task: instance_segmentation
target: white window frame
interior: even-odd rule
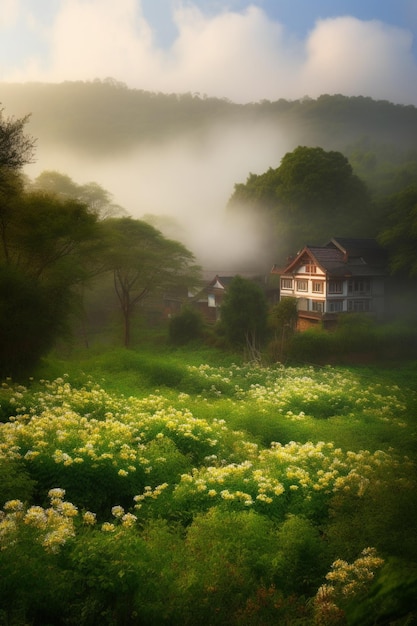
[[[331,300],[329,301],[328,302],[328,311],[331,313],[338,313],[343,312],[343,300]]]
[[[371,280],[368,278],[356,278],[354,279],[350,279],[348,285],[348,290],[349,294],[356,295],[363,294],[369,295],[371,292]]]
[[[304,279],[297,279],[296,283],[296,287],[297,291],[302,292],[307,292],[308,290],[308,280]],[[305,289],[304,286],[302,288],[300,285],[305,285]]]
[[[339,294],[343,293],[343,282],[342,280],[334,279],[330,279],[328,283],[328,293],[335,294]]]
[[[371,304],[370,300],[366,299],[351,299],[353,300],[348,300],[348,311],[351,312],[366,313],[371,311]]]
[[[315,312],[322,313],[324,312],[324,301],[318,300],[312,300],[311,303],[311,310]]]
[[[292,290],[293,288],[293,279],[291,278],[281,278],[281,289],[286,290]]]

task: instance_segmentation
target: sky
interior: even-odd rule
[[[66,0],[0,0],[0,81],[9,82],[87,80],[111,77],[133,88],[169,93],[189,92],[224,98],[237,102],[317,97],[322,94],[365,95],[402,104],[417,104],[417,0]]]
[[[191,93],[223,98],[239,103],[321,96],[325,94],[361,95],[417,107],[417,0],[0,0],[0,107],[2,103],[1,82],[65,82],[112,78],[132,88],[165,93]],[[55,170],[68,175],[80,185],[94,180],[113,195],[115,201],[137,219],[150,214],[174,220],[174,231],[163,233],[185,242],[206,270],[214,273],[232,273],[248,262],[266,264],[269,252],[270,225],[252,222],[242,215],[232,221],[225,208],[236,183],[245,181],[250,172],[262,174],[270,167],[278,167],[282,156],[295,147],[280,128],[261,125],[212,129],[198,150],[192,138],[183,137],[144,147],[120,158],[108,153],[92,160],[66,146],[51,147],[39,136],[35,163],[26,168],[31,178],[46,170]],[[6,114],[16,114],[6,106]]]

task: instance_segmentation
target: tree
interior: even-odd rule
[[[14,378],[29,374],[37,364],[40,358],[52,348],[56,339],[64,330],[63,322],[65,318],[68,302],[62,290],[58,293],[52,288],[29,276],[12,265],[0,264],[0,379],[9,376]]]
[[[0,108],[0,172],[4,168],[11,170],[19,170],[26,164],[33,162],[35,141],[31,136],[24,134],[24,128],[28,121],[30,116],[28,115],[20,119],[6,118],[3,114],[4,110]]]
[[[0,218],[0,329],[0,375],[14,377],[29,373],[39,360],[53,345],[57,338],[65,332],[70,314],[77,299],[79,286],[96,270],[97,247],[100,243],[97,230],[97,218],[89,212],[86,205],[74,200],[62,200],[46,194],[20,192],[16,187],[9,195],[5,194]]]
[[[265,294],[258,284],[250,280],[237,276],[232,280],[224,297],[221,309],[221,325],[227,337],[232,345],[246,348],[253,359],[258,359],[258,352],[267,333],[267,318],[268,308]]]
[[[417,277],[417,185],[411,185],[402,192],[388,198],[385,204],[385,210],[388,217],[386,226],[381,232],[379,236],[379,242],[389,251],[390,264],[392,273],[397,274],[402,273],[412,277]]]
[[[74,199],[86,204],[91,212],[101,219],[112,217],[125,213],[124,209],[114,202],[111,194],[96,183],[92,182],[82,185],[77,184],[67,175],[55,171],[45,170],[32,182],[32,189],[43,191],[56,196],[62,199]]]
[[[98,235],[96,227],[97,217],[90,212],[85,204],[71,199],[62,199],[43,193],[25,193],[15,199],[13,209],[2,231],[3,252],[3,260],[17,267],[30,277],[51,282],[64,282],[68,286],[78,283],[86,276],[90,268],[87,263],[91,245]]]
[[[199,339],[202,337],[204,327],[204,323],[201,313],[194,308],[186,307],[179,314],[174,316],[170,319],[169,328],[169,338],[171,343],[175,345],[185,345],[191,341]]]
[[[122,311],[124,327],[124,345],[129,348],[131,341],[131,323],[132,315],[137,305],[150,295],[160,293],[166,289],[174,287],[191,287],[196,285],[199,279],[199,269],[194,263],[194,257],[190,251],[180,243],[166,238],[159,231],[149,224],[143,221],[130,218],[113,218],[106,221],[108,241],[108,248],[106,255],[108,267],[113,273],[115,291]]]
[[[272,343],[271,348],[273,352],[274,359],[283,360],[284,350],[289,340],[293,335],[295,331],[298,317],[297,303],[297,299],[292,297],[285,297],[278,302],[271,310],[268,317],[268,326],[274,331],[275,337]]]
[[[277,247],[280,261],[284,262],[288,255],[293,253],[307,243],[321,244],[339,232],[347,236],[376,234],[370,230],[375,229],[370,212],[370,198],[365,184],[354,174],[346,157],[339,152],[309,147],[300,146],[293,151],[285,155],[277,169],[270,168],[264,174],[258,175],[250,174],[245,185],[241,184],[237,185],[229,202],[230,209],[240,210],[244,209],[271,217],[275,224]]]

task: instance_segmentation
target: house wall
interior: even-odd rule
[[[372,313],[378,320],[384,316],[384,277],[358,277],[351,279],[343,279],[331,278],[326,280],[324,273],[307,274],[299,271],[296,275],[281,276],[281,299],[288,297],[297,297],[297,307],[299,311],[309,312],[321,314],[334,314],[350,312],[357,312]],[[291,289],[287,282],[291,281]],[[312,323],[316,323],[314,319]],[[311,325],[311,321],[307,323]]]

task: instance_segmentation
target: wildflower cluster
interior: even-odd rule
[[[343,616],[343,604],[366,592],[374,579],[375,573],[384,564],[384,560],[378,556],[375,548],[369,547],[362,551],[361,556],[352,563],[339,559],[332,563],[331,570],[326,576],[327,583],[321,586],[317,592],[314,602],[315,612],[315,621],[317,625],[342,622]]]
[[[5,503],[4,510],[0,512],[0,542],[3,550],[17,541],[21,533],[22,527],[27,526],[35,531],[36,540],[49,552],[55,553],[65,544],[67,540],[75,536],[74,519],[78,514],[77,508],[71,503],[64,500],[65,493],[63,489],[56,488],[49,491],[50,507],[46,509],[40,506],[31,506],[26,509],[20,500],[13,500]]]
[[[45,381],[43,390],[34,394],[29,408],[18,403],[20,391],[11,391],[16,413],[8,422],[1,425],[0,436],[0,457],[22,459],[29,463],[37,463],[47,458],[64,467],[86,464],[97,467],[104,466],[111,468],[115,475],[124,478],[139,470],[146,474],[151,474],[155,467],[167,462],[163,455],[155,455],[149,445],[164,438],[173,442],[174,446],[184,455],[191,455],[199,462],[207,455],[221,451],[223,435],[228,430],[224,422],[215,419],[210,423],[203,419],[196,418],[187,408],[178,409],[172,406],[163,396],[151,395],[143,399],[135,398],[114,397],[96,386],[76,389],[63,379],[58,379],[52,383]]]
[[[280,366],[265,368],[233,365],[228,368],[216,368],[202,365],[190,367],[191,371],[207,381],[208,389],[225,388],[228,395],[238,400],[255,401],[266,409],[273,407],[275,412],[292,420],[304,419],[306,416],[317,417],[337,415],[352,415],[360,412],[377,417],[382,420],[388,416],[402,414],[406,409],[406,404],[399,394],[399,388],[395,385],[387,387],[376,384],[364,385],[362,381],[352,373],[328,367],[319,370],[311,366],[297,368]]]
[[[390,475],[394,469],[406,474],[412,467],[406,463],[400,469],[398,459],[394,456],[379,450],[372,454],[368,451],[362,451],[358,453],[344,452],[330,443],[319,442],[315,444],[308,442],[304,444],[291,442],[286,445],[275,443],[268,449],[261,449],[249,459],[241,463],[219,464],[206,467],[195,468],[189,473],[182,475],[180,481],[174,490],[173,498],[182,509],[197,503],[203,508],[225,501],[241,508],[252,507],[270,516],[280,515],[285,512],[306,513],[315,509],[314,503],[328,502],[333,495],[340,491],[348,492],[360,497],[364,496],[370,482],[384,474]]]

